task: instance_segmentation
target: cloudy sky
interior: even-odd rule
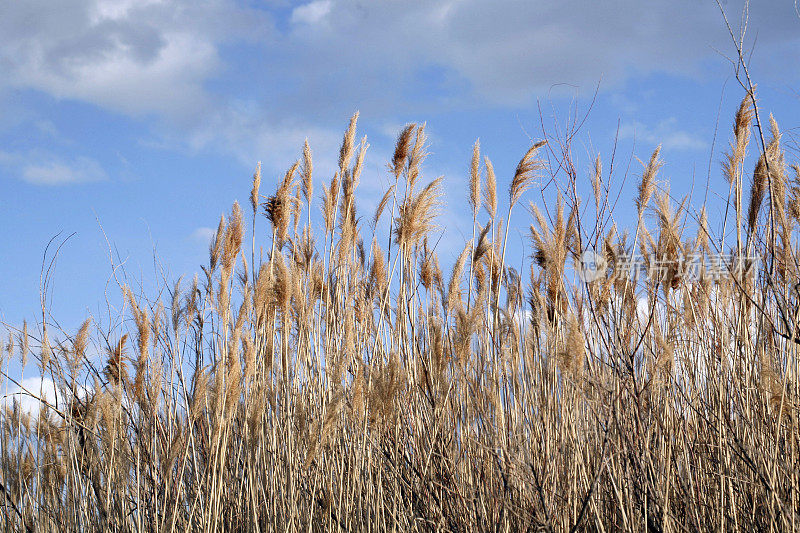
[[[470,232],[464,206],[466,174],[473,141],[480,136],[483,151],[492,158],[503,185],[530,142],[592,109],[574,145],[579,171],[586,175],[598,151],[608,162],[615,136],[619,134],[617,179],[639,172],[634,155],[645,159],[659,142],[667,164],[662,173],[680,193],[704,187],[711,168],[711,183],[720,190],[719,160],[729,138],[731,117],[743,93],[728,59],[736,54],[715,0],[515,1],[314,0],[310,2],[197,0],[32,0],[0,3],[0,207],[5,225],[0,242],[0,321],[12,324],[36,318],[43,253],[51,237],[73,235],[59,253],[50,304],[66,329],[76,327],[88,313],[103,318],[107,299],[118,293],[109,252],[133,285],[195,272],[204,260],[211,229],[235,198],[246,205],[254,166],[263,161],[265,192],[298,156],[305,137],[315,152],[317,182],[330,179],[341,133],[353,111],[361,111],[360,129],[371,145],[358,201],[368,210],[387,183],[386,161],[397,132],[407,122],[426,121],[431,143],[426,172],[431,179],[443,174],[450,201],[444,215],[450,243]],[[747,18],[746,47],[763,106],[790,135],[800,123],[800,14],[794,0],[754,1]],[[741,2],[722,2],[736,32],[741,24]],[[522,210],[514,221],[522,239],[529,220]]]

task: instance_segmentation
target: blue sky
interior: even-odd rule
[[[725,56],[736,54],[714,0],[513,2],[464,0],[443,2],[315,0],[310,2],[100,0],[34,1],[0,3],[0,209],[5,222],[0,243],[0,321],[14,325],[37,319],[41,260],[47,243],[55,234],[74,235],[60,251],[51,300],[52,311],[66,329],[74,330],[89,313],[103,320],[107,294],[113,303],[119,297],[108,252],[125,265],[129,283],[151,289],[162,274],[170,281],[195,272],[206,259],[208,240],[220,216],[237,199],[246,206],[254,165],[263,161],[265,194],[299,154],[306,136],[314,150],[317,190],[330,179],[341,135],[353,111],[361,111],[359,130],[371,143],[358,201],[369,212],[389,179],[385,168],[396,134],[405,123],[426,121],[431,143],[427,177],[443,176],[449,203],[443,214],[443,251],[459,250],[470,228],[465,206],[467,170],[473,141],[480,136],[482,149],[494,162],[503,190],[520,156],[541,134],[542,119],[549,130],[566,122],[575,106],[584,113],[598,94],[574,147],[579,170],[586,177],[598,151],[607,162],[619,125],[618,179],[630,164],[630,181],[619,210],[630,210],[639,165],[632,156],[646,159],[658,143],[663,143],[664,177],[677,195],[704,186],[710,163],[712,188],[724,191],[718,164],[729,139],[732,116],[743,93]],[[749,12],[746,44],[764,112],[774,112],[790,143],[799,124],[800,18],[793,0],[754,2]],[[525,237],[530,217],[520,208],[511,220],[518,240]],[[738,31],[742,4],[730,0],[723,5]]]

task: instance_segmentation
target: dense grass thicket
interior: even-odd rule
[[[755,95],[747,94],[735,115],[731,143],[713,188],[724,203],[719,220],[710,220],[706,208],[672,196],[659,177],[659,150],[643,162],[638,190],[622,191],[599,158],[586,174],[574,160],[568,138],[553,137],[532,146],[518,164],[507,191],[498,191],[493,166],[475,144],[467,198],[443,197],[440,182],[420,175],[427,148],[424,126],[411,124],[401,131],[387,171],[393,183],[373,213],[358,212],[355,200],[367,144],[357,140],[355,115],[344,134],[336,175],[317,192],[310,146],[268,193],[263,195],[260,168],[255,172],[249,204],[222,218],[201,275],[166,287],[155,299],[122,286],[125,302],[118,323],[104,329],[90,317],[78,331],[61,331],[45,310],[35,326],[11,330],[2,350],[4,375],[15,357],[57,383],[61,393],[32,416],[14,399],[0,415],[0,526],[5,531],[424,531],[713,530],[784,531],[800,529],[800,429],[798,403],[800,168],[786,161],[778,125],[755,107]],[[455,258],[437,256],[438,208],[445,199],[456,205],[468,200],[475,235]],[[519,273],[506,262],[510,214],[530,210],[529,270]],[[584,250],[596,250],[601,276],[585,282],[574,267]],[[635,199],[634,227],[625,232],[614,225],[614,204]],[[534,181],[559,191],[545,206],[531,203]],[[640,257],[646,271],[629,278],[623,266]],[[721,251],[742,260],[712,265]],[[690,271],[690,257],[701,257],[704,267]]]

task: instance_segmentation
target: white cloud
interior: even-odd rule
[[[212,228],[208,227],[200,227],[195,229],[190,236],[190,239],[200,244],[208,245],[215,236],[216,230]]]
[[[59,98],[82,100],[115,111],[131,114],[153,113],[184,121],[211,103],[202,84],[220,70],[219,46],[230,39],[251,40],[259,38],[269,27],[258,14],[238,7],[226,0],[215,0],[201,5],[186,1],[142,1],[77,0],[57,5],[45,0],[7,4],[0,7],[0,64],[5,72],[1,86],[39,90]]]
[[[310,25],[315,25],[319,23],[330,13],[332,5],[331,0],[316,0],[295,8],[292,12],[291,19],[292,23],[302,23]]]
[[[2,402],[3,406],[11,406],[14,399],[16,399],[22,412],[32,415],[36,415],[39,411],[40,403],[38,398],[34,398],[31,394],[43,399],[50,404],[55,405],[56,400],[61,401],[61,396],[52,380],[48,378],[43,378],[40,376],[24,378],[18,385],[10,385],[7,392],[3,391]]]
[[[189,112],[192,106],[203,104],[205,96],[199,83],[216,68],[218,61],[215,50],[207,43],[197,40],[191,35],[176,33],[163,35],[164,42],[156,54],[149,61],[143,62],[132,54],[128,46],[120,45],[106,52],[101,60],[71,63],[67,72],[58,72],[49,69],[44,61],[36,61],[20,76],[19,81],[30,86],[43,88],[58,97],[72,98],[91,102],[107,108],[134,114],[155,111],[169,115]]]
[[[25,181],[38,185],[59,185],[107,180],[107,175],[98,162],[86,157],[79,157],[72,161],[52,161],[48,163],[33,163],[25,166],[22,170],[22,176]]]
[[[17,401],[21,412],[26,413],[32,416],[37,416],[42,405],[40,398],[48,405],[60,409],[64,409],[65,397],[51,378],[39,376],[32,376],[19,381],[17,385],[4,381],[0,381],[0,407],[12,407],[14,399]],[[79,398],[85,399],[91,393],[91,389],[77,383],[76,391]]]
[[[96,24],[106,20],[119,20],[123,19],[137,6],[141,7],[144,6],[156,5],[162,2],[162,0],[100,0],[93,7],[90,19],[92,23]]]
[[[619,133],[620,137],[634,139],[653,145],[661,144],[665,150],[702,150],[709,147],[708,143],[699,135],[680,128],[677,119],[673,117],[661,121],[653,127],[637,121],[622,125]]]
[[[322,175],[329,170],[331,176],[341,140],[341,136],[349,116],[343,118],[337,126],[336,130],[323,127],[303,117],[283,119],[272,118],[261,109],[246,107],[231,107],[218,110],[207,118],[206,124],[196,129],[184,139],[194,151],[210,147],[220,149],[233,155],[245,165],[250,166],[265,157],[264,164],[266,170],[282,171],[300,156],[304,141],[307,137],[314,154],[314,166],[321,171],[316,175]],[[171,140],[175,142],[181,142],[179,130]],[[330,160],[323,160],[326,156],[331,156]]]
[[[440,69],[447,85],[464,99],[518,106],[551,91],[571,91],[574,85],[591,92],[602,78],[604,88],[612,87],[632,75],[656,72],[701,76],[701,60],[716,56],[714,49],[729,50],[733,47],[715,2],[698,3],[694,0],[643,2],[628,0],[610,3],[575,0],[548,3],[516,1],[484,2],[476,0],[437,2],[368,2],[342,0],[330,5],[325,31],[292,32],[290,44],[298,75],[306,74],[305,84],[326,102],[342,95],[337,91],[330,91],[337,72],[349,77],[347,89],[384,101],[380,98],[396,95],[415,80],[420,69]],[[789,2],[784,6],[752,6],[750,17],[751,36],[760,31],[756,59],[774,43],[789,43],[796,39],[797,20]],[[727,11],[737,21],[741,2],[729,1]],[[792,73],[796,76],[799,70],[793,66]]]
[[[37,120],[34,124],[35,128],[45,135],[52,138],[57,139],[59,138],[59,133],[57,128],[53,122],[49,120],[44,119],[42,120]]]
[[[0,152],[0,165],[9,169],[11,173],[25,181],[35,185],[54,186],[102,181],[108,179],[108,175],[98,161],[81,155],[67,160],[51,153],[38,150],[34,150],[26,153],[6,152]]]
[[[570,0],[547,4],[509,0],[490,3],[473,0],[429,2],[363,2],[359,0],[315,0],[293,8],[289,26],[281,36],[269,11],[243,7],[230,0],[195,3],[186,0],[160,1],[74,0],[65,4],[35,0],[0,6],[0,65],[5,73],[0,85],[36,89],[58,97],[82,100],[128,114],[153,113],[196,125],[213,109],[232,104],[207,91],[211,79],[244,86],[254,71],[234,73],[222,50],[223,44],[244,41],[261,45],[236,56],[268,74],[265,91],[277,90],[279,98],[269,108],[310,118],[323,109],[339,110],[353,102],[374,103],[377,110],[397,109],[404,91],[412,89],[421,69],[439,69],[449,101],[477,101],[517,105],[552,90],[562,91],[576,85],[591,91],[601,78],[606,89],[635,73],[661,72],[700,75],[700,61],[732,47],[715,3],[690,0],[666,0],[644,3],[634,0],[609,3]],[[775,44],[796,41],[796,18],[790,2],[783,6],[752,6],[750,17],[751,36],[761,28],[757,50],[776,56]],[[730,1],[727,8],[734,21],[741,2]],[[441,103],[441,95],[432,94],[420,105]],[[797,66],[785,67],[797,76]],[[245,78],[221,78],[237,73]],[[298,90],[284,90],[290,84]]]
[[[489,3],[472,0],[381,2],[314,0],[292,8],[287,28],[275,22],[277,15],[228,0],[197,3],[186,0],[74,0],[64,4],[41,0],[0,4],[0,90],[33,89],[58,98],[78,100],[127,115],[156,117],[153,143],[230,153],[249,165],[261,158],[267,167],[292,161],[307,135],[320,153],[337,144],[348,115],[357,108],[377,124],[392,122],[412,109],[418,117],[448,106],[527,105],[535,97],[577,86],[591,92],[601,78],[603,89],[613,88],[633,75],[658,72],[700,76],[702,61],[732,47],[715,3],[692,0],[596,2],[569,0],[547,4],[509,0]],[[796,19],[790,2],[785,6],[752,6],[750,20],[751,36],[761,29],[757,50],[779,59],[797,42]],[[677,149],[701,148],[692,132],[654,130],[661,143]],[[796,61],[783,61],[782,74],[787,81],[799,73]],[[737,15],[741,1],[728,2],[729,15]],[[419,80],[432,77],[437,81],[421,90]]]

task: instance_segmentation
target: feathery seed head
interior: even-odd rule
[[[660,144],[653,153],[649,161],[646,165],[638,189],[638,196],[636,200],[636,204],[640,220],[647,204],[655,191],[655,179],[658,172],[663,167],[663,162],[658,158],[661,150]]]
[[[473,153],[470,168],[470,190],[469,203],[472,209],[475,216],[480,205],[481,180],[480,179],[480,142],[478,138],[473,147]]]
[[[486,187],[484,191],[484,205],[491,219],[494,220],[497,212],[497,191],[496,178],[492,163],[488,157],[484,157],[484,161],[486,170]]]
[[[353,155],[354,143],[356,132],[356,126],[359,115],[359,111],[356,111],[350,120],[348,128],[344,134],[339,156],[339,172],[342,173],[349,167]]]
[[[224,215],[221,215],[219,223],[213,240],[210,246],[210,271],[212,272],[215,270],[221,256],[224,242],[225,228],[225,220]]]
[[[234,261],[240,250],[244,234],[242,212],[238,202],[234,202],[231,213],[231,216],[225,234],[225,239],[222,258],[223,270],[227,272],[232,272]]]
[[[389,200],[392,196],[396,187],[393,183],[387,190],[384,194],[377,207],[374,214],[372,222],[372,227],[376,228],[379,220]]]
[[[437,178],[415,196],[406,200],[400,207],[400,211],[395,230],[396,240],[402,247],[409,247],[419,243],[424,236],[435,228],[434,221],[441,203],[441,178]]]
[[[412,123],[406,125],[398,136],[393,157],[390,165],[390,169],[397,179],[398,178],[404,167],[410,151],[412,135],[417,125]]]
[[[524,192],[532,185],[536,172],[544,168],[543,161],[534,158],[539,149],[548,142],[544,140],[536,143],[530,148],[519,162],[509,189],[510,206],[516,204]]]
[[[313,168],[312,153],[307,138],[304,142],[303,155],[303,161],[301,173],[302,175],[302,192],[307,204],[310,205],[313,194],[313,178],[312,180]]]
[[[259,161],[256,168],[255,172],[253,176],[253,184],[250,197],[251,205],[254,214],[257,212],[259,201],[259,191],[261,180],[261,162]]]

